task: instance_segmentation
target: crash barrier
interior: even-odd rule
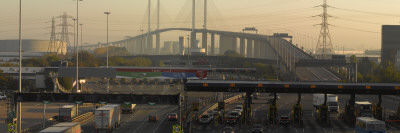
[[[58,123],[56,120],[46,120],[45,123],[45,127],[43,127],[43,123],[40,123],[30,127],[22,130],[21,133],[35,133],[40,131],[46,128]]]
[[[72,119],[72,122],[80,122],[82,125],[88,121],[94,118],[94,116],[93,112],[88,112],[86,113],[85,113],[76,117]]]

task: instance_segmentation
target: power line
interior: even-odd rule
[[[380,32],[371,31],[359,29],[352,28],[339,26],[333,26],[335,27],[347,30],[351,30],[356,31],[369,33],[380,34]]]
[[[355,12],[362,13],[371,14],[384,16],[399,17],[400,17],[400,15],[394,14],[379,13],[366,11],[362,11],[349,9],[334,7],[330,6],[332,7],[330,8],[337,9],[347,11]]]

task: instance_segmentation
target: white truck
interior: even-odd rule
[[[339,111],[338,96],[333,94],[327,94],[327,99],[326,103],[328,106],[328,108],[330,112],[334,112],[338,113]],[[323,94],[313,94],[313,106],[318,110],[319,105],[322,105],[323,104],[325,99],[325,95]]]
[[[119,127],[120,123],[120,119],[121,109],[119,104],[109,104],[111,105],[106,105],[99,108],[95,110],[95,119],[94,117],[95,125],[95,129],[97,133],[104,132],[111,132],[118,127]]]
[[[59,115],[58,120],[63,122],[65,121],[69,121],[73,118],[77,116],[77,109],[75,105],[65,105],[60,108],[59,109]]]
[[[373,117],[372,103],[371,103],[367,101],[356,101],[355,104],[355,116],[358,117]]]
[[[79,122],[62,122],[47,128],[39,132],[40,133],[82,133],[83,131],[81,130],[81,126]]]

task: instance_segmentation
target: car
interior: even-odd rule
[[[254,124],[252,127],[251,132],[254,133],[263,133],[263,128],[261,124]]]
[[[204,114],[206,115],[202,115],[199,120],[199,123],[202,124],[210,124],[212,120],[212,117],[208,114]]]
[[[229,114],[229,116],[233,116],[237,119],[239,119],[241,115],[241,113],[237,111],[233,110],[235,111],[231,111]]]
[[[287,126],[291,123],[290,122],[289,116],[285,115],[284,115],[280,117],[279,121],[279,125],[282,125]]]
[[[212,115],[215,117],[220,114],[218,110],[216,108],[214,111],[213,109]]]
[[[170,113],[168,116],[168,120],[171,121],[177,121],[178,120],[178,116],[177,113]]]
[[[237,105],[234,110],[238,110],[236,111],[241,112],[243,111],[243,106],[241,105]]]
[[[234,129],[232,127],[226,126],[225,128],[224,126],[222,133],[234,133]]]
[[[148,121],[151,122],[157,122],[158,120],[158,116],[155,114],[151,114],[150,116],[149,114]]]
[[[208,114],[211,118],[213,120],[215,118],[213,114],[212,113],[208,113]]]
[[[227,123],[231,125],[235,125],[236,124],[238,120],[237,117],[233,116],[229,116],[225,119],[226,123]]]
[[[0,93],[0,100],[4,100],[8,97],[7,96],[3,94],[2,96]]]

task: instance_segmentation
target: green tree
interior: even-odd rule
[[[235,51],[231,50],[227,50],[226,52],[225,50],[224,56],[233,57],[244,57],[242,55]]]

